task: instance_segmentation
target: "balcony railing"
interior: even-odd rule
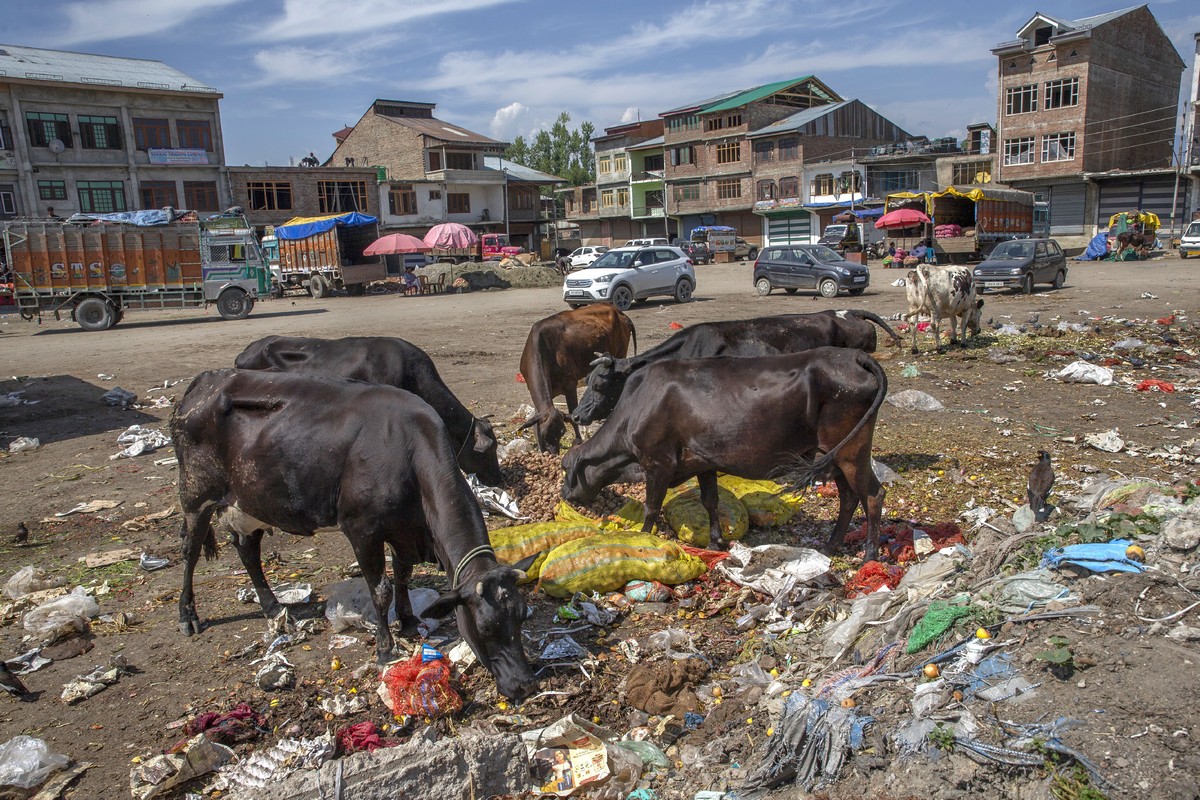
[[[664,207],[660,205],[658,206],[638,206],[634,205],[632,216],[636,218],[643,217],[662,218],[665,213]]]
[[[631,176],[631,181],[635,183],[654,181],[662,181],[664,178],[664,172],[660,170],[658,171],[650,171],[634,172]]]

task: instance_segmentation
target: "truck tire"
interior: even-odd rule
[[[745,260],[752,261],[756,261],[758,256],[758,252],[759,252],[757,248],[751,247],[748,252]]]
[[[217,310],[221,317],[226,320],[242,319],[248,316],[254,304],[254,300],[242,289],[231,287],[224,290],[217,299]]]
[[[97,297],[89,297],[80,302],[75,308],[75,318],[80,327],[86,331],[101,331],[106,330],[115,324],[116,315],[112,306],[104,299]]]
[[[328,295],[330,290],[330,284],[322,275],[314,273],[310,278],[308,286],[309,294],[315,299],[319,299]]]

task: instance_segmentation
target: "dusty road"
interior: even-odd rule
[[[237,604],[232,595],[247,582],[231,552],[199,570],[198,605],[211,626],[202,636],[186,641],[175,628],[179,567],[144,574],[135,561],[89,570],[76,560],[89,552],[125,547],[178,559],[177,518],[149,522],[137,519],[174,505],[174,468],[153,465],[157,455],[114,461],[117,434],[133,423],[161,428],[171,409],[110,409],[100,395],[118,385],[145,399],[178,397],[190,377],[205,369],[228,366],[247,344],[267,334],[400,336],[428,350],[449,386],[478,414],[494,414],[504,442],[513,435],[512,417],[529,396],[515,377],[527,330],[535,320],[564,309],[558,287],[419,297],[392,295],[263,301],[245,321],[227,321],[201,311],[132,313],[110,332],[86,333],[69,321],[28,323],[11,314],[0,317],[0,395],[18,391],[35,404],[0,408],[0,584],[26,563],[99,590],[102,612],[128,614],[127,619],[93,624],[92,651],[28,675],[25,683],[40,696],[37,705],[0,702],[0,742],[20,732],[44,737],[54,749],[97,765],[78,785],[75,797],[127,797],[130,758],[162,749],[184,738],[176,723],[203,710],[225,710],[243,699],[262,707],[263,693],[250,685],[254,669],[230,654],[259,639],[263,626],[256,607]],[[1032,346],[987,332],[967,351],[932,356],[927,336],[917,359],[890,347],[880,353],[893,389],[917,388],[938,396],[949,410],[933,416],[883,407],[876,439],[876,456],[908,477],[889,490],[887,514],[953,520],[969,501],[1001,506],[1023,496],[1024,478],[1038,448],[1054,451],[1063,492],[1096,469],[1172,480],[1196,472],[1193,466],[1124,453],[1108,456],[1065,439],[1116,427],[1145,451],[1192,439],[1194,394],[1140,394],[1128,388],[1067,385],[1046,380],[1043,373],[1072,359],[1057,349],[1107,351],[1126,329],[1110,319],[1101,335],[1071,342],[1027,336]],[[1142,264],[1073,264],[1065,289],[1040,288],[1033,296],[988,293],[983,318],[1023,325],[1036,313],[1042,325],[1112,317],[1152,321],[1136,329],[1145,338],[1154,333],[1152,320],[1178,310],[1200,320],[1200,289],[1193,276],[1200,263],[1167,258]],[[827,300],[811,295],[757,297],[751,289],[751,264],[700,266],[695,303],[651,302],[631,310],[642,351],[672,334],[671,324],[860,306],[886,317],[904,310],[904,289],[889,285],[903,272],[874,269],[873,285],[863,297]],[[276,537],[268,543],[272,580],[305,580],[319,589],[343,576],[353,558],[342,536],[324,535],[311,540]],[[301,721],[306,736],[325,726],[312,700],[324,687],[330,657],[323,639],[308,652],[294,647],[289,654],[307,683],[272,713],[272,727]],[[139,672],[78,706],[65,706],[57,699],[64,683],[120,652]],[[1160,357],[1155,365],[1116,368],[1124,377],[1171,379],[1185,387],[1200,386],[1200,375],[1188,361]],[[8,658],[27,649],[18,611],[0,620],[0,654]],[[1167,671],[1145,688],[1149,703],[1169,703],[1180,676]],[[118,508],[56,519],[51,515],[95,499],[120,501]],[[9,456],[6,445],[20,435],[40,438],[42,449]],[[18,521],[33,531],[29,544],[11,543]],[[367,662],[372,652],[365,641],[343,659]],[[467,687],[481,699],[494,691],[486,679]],[[832,505],[812,509],[814,521],[829,521]],[[576,703],[588,713],[599,702],[585,694]],[[914,362],[920,375],[902,379],[899,371]],[[554,615],[552,602],[537,617]]]

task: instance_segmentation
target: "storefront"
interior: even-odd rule
[[[819,236],[819,227],[814,226],[814,215],[797,204],[782,205],[785,201],[764,201],[756,204],[755,213],[762,217],[763,247],[786,244],[807,244],[815,242]]]

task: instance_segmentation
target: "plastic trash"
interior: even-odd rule
[[[138,395],[120,387],[116,387],[103,394],[102,398],[109,406],[120,406],[123,410],[136,401]]]
[[[211,741],[203,732],[188,740],[182,751],[148,758],[130,769],[130,789],[135,800],[144,800],[166,794],[175,788],[190,782],[201,776],[218,770],[234,759],[234,752],[230,747]]]
[[[139,561],[139,566],[145,571],[150,572],[159,570],[165,568],[170,565],[170,561],[167,557],[154,556],[142,551]]]
[[[65,767],[70,763],[70,759],[64,755],[52,753],[44,740],[19,734],[0,746],[0,786],[13,786],[25,789],[30,789],[43,783],[50,774]]]
[[[83,632],[86,628],[88,621],[99,614],[99,606],[83,587],[76,587],[71,593],[48,601],[29,611],[23,619],[23,628],[30,634],[43,640],[54,640]]]
[[[1118,429],[1115,428],[1106,432],[1089,434],[1085,435],[1083,439],[1084,443],[1093,448],[1102,452],[1115,453],[1122,451],[1125,447],[1126,443],[1119,435]]]
[[[326,596],[325,616],[336,634],[355,628],[374,632],[377,626],[378,619],[368,587],[362,578],[350,578],[330,585],[323,591]],[[423,588],[409,588],[409,600],[415,616],[421,618],[422,613],[440,596],[436,590]],[[419,628],[424,636],[438,629],[439,621],[434,619],[420,619]],[[393,604],[389,608],[389,624],[397,622]]]
[[[1087,383],[1108,386],[1113,383],[1113,373],[1111,369],[1079,360],[1068,365],[1052,375],[1054,379],[1064,382],[1077,383]]]
[[[1079,601],[1068,588],[1057,582],[1052,571],[1044,567],[1001,578],[997,582],[992,590],[992,599],[1001,610],[1011,614],[1024,613],[1053,601],[1068,603]]]
[[[31,437],[18,437],[9,443],[8,450],[11,453],[16,453],[40,449],[41,445],[40,439]]]
[[[770,790],[794,781],[806,792],[835,781],[850,753],[862,746],[865,728],[874,721],[869,717],[860,715],[853,709],[808,697],[798,691],[789,697],[774,735],[770,738],[765,756],[745,782],[746,793],[738,792],[739,798],[755,798]]]
[[[575,661],[589,657],[588,651],[580,645],[570,635],[563,635],[547,644],[543,649],[540,655],[540,659],[547,662],[560,661]]]
[[[1114,343],[1112,346],[1114,350],[1126,350],[1124,351],[1139,349],[1145,347],[1145,342],[1136,338],[1127,338]]]
[[[1126,550],[1133,542],[1125,539],[1118,539],[1105,543],[1094,543],[1070,545],[1047,550],[1040,564],[1045,567],[1059,568],[1064,565],[1079,567],[1094,572],[1123,572],[1140,573],[1146,571],[1144,565],[1127,557]]]
[[[145,453],[154,451],[171,443],[170,438],[160,430],[149,429],[139,425],[133,425],[117,436],[117,444],[126,446],[123,450],[109,457],[111,461],[121,458],[132,458]]]
[[[65,584],[65,579],[60,577],[47,578],[43,570],[39,567],[27,565],[16,572],[5,584],[2,590],[3,594],[12,599],[17,599],[27,594],[61,586]]]
[[[511,519],[520,520],[526,520],[530,518],[521,515],[516,501],[507,492],[502,489],[481,484],[475,475],[467,475],[467,482],[486,516],[488,510],[496,511]]]
[[[501,464],[505,463],[511,458],[518,455],[529,453],[533,451],[533,445],[529,440],[521,438],[517,438],[497,448],[497,457]]]
[[[424,662],[419,652],[409,659],[389,665],[382,675],[378,693],[393,714],[436,718],[460,710],[463,704],[461,698],[450,684],[451,664],[445,659]]]
[[[60,700],[69,705],[87,699],[103,691],[109,686],[115,684],[122,675],[130,674],[127,661],[123,655],[114,655],[107,664],[95,666],[91,672],[84,675],[80,675],[65,685]]]
[[[690,634],[683,630],[672,628],[668,628],[649,635],[645,640],[641,649],[646,652],[651,653],[661,652],[674,659],[681,659],[690,657],[696,653],[695,645]]]
[[[901,475],[887,465],[872,458],[871,465],[876,479],[885,484],[892,483],[898,480],[904,480]]]
[[[733,582],[770,597],[775,601],[791,594],[829,571],[831,559],[814,549],[772,544],[749,547],[735,541],[730,547],[729,556],[717,564],[716,571]]]
[[[646,768],[659,769],[668,769],[672,766],[671,762],[663,751],[653,743],[648,741],[623,740],[613,743],[617,746],[631,751],[638,755]]]
[[[257,685],[264,690],[286,689],[295,685],[295,671],[294,667],[281,652],[276,651],[267,656],[262,660],[262,664],[256,673],[255,678]]]
[[[905,410],[931,412],[943,410],[945,406],[935,398],[924,392],[913,389],[908,389],[897,393],[888,395],[887,402],[896,407]]]

